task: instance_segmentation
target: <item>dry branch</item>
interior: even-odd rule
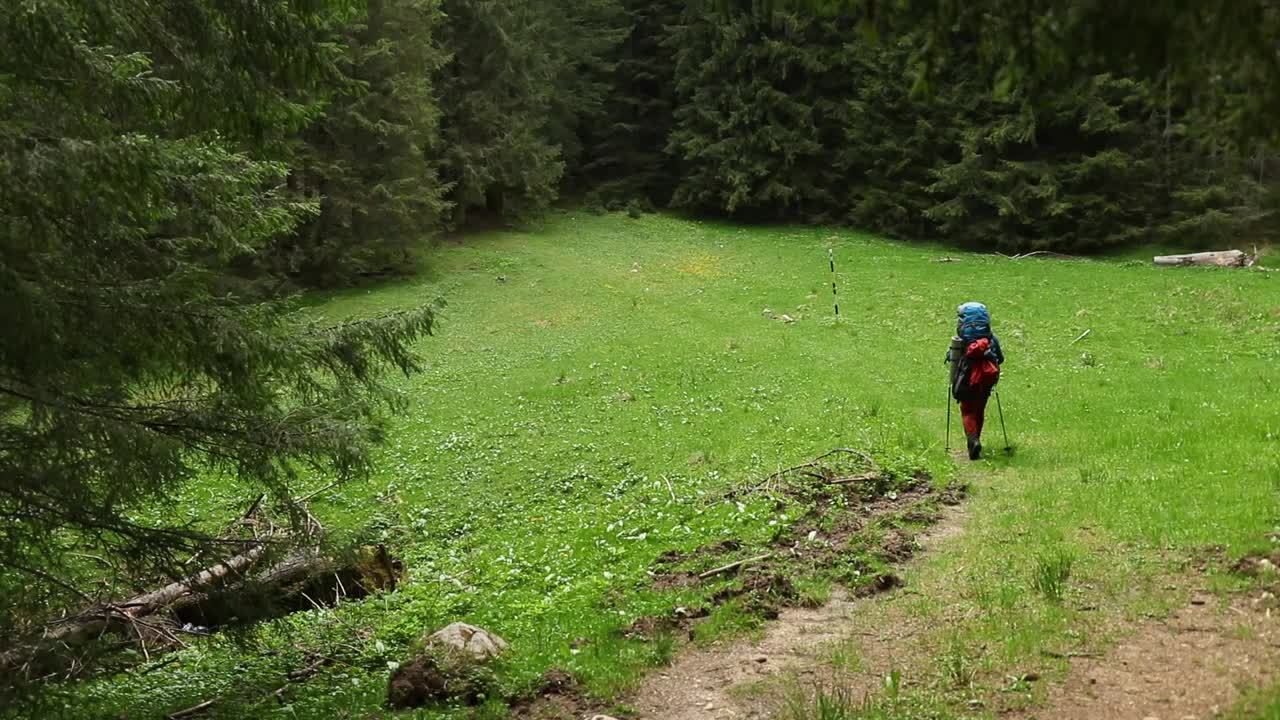
[[[727,499],[731,499],[740,495],[754,493],[769,487],[786,475],[793,473],[797,473],[809,476],[821,482],[831,484],[842,484],[831,482],[835,479],[829,475],[811,471],[815,469],[828,469],[827,465],[822,461],[834,455],[851,455],[861,460],[869,469],[868,474],[879,476],[880,472],[879,466],[869,454],[852,448],[837,448],[816,457],[810,461],[776,471],[767,476],[755,485],[748,487],[740,487],[730,490],[723,496]]]
[[[757,556],[733,562],[723,566],[704,572],[699,575],[699,579],[706,579],[738,568],[745,565],[761,561],[772,557],[773,553],[767,553]]]
[[[167,716],[169,720],[176,720],[198,714],[218,702],[222,697],[217,696],[198,704],[170,714]]]
[[[848,448],[837,448],[821,455],[808,462],[804,463],[778,471],[770,475],[766,478],[766,482],[778,479],[783,475],[790,473],[823,466],[821,461],[833,455],[840,454],[851,454],[857,456],[873,468],[877,466],[873,458],[864,452]]]
[[[827,482],[830,485],[840,485],[851,484],[859,482],[875,481],[880,479],[880,474],[876,472],[872,472],[861,475],[835,479]]]
[[[995,253],[1010,260],[1018,260],[1036,257],[1052,257],[1061,259],[1076,260],[1081,260],[1079,257],[1047,250],[1035,251],[1020,254],[1010,255],[1002,253]]]

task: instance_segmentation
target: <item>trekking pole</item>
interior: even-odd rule
[[[1006,427],[999,393],[995,392],[1002,429],[1006,445],[1005,446],[1006,453],[1011,450],[1011,445],[1009,441]]]

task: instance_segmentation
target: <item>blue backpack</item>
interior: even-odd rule
[[[982,338],[992,338],[990,315],[986,306],[976,302],[968,302],[959,306],[957,310],[958,317],[956,334],[967,344]]]

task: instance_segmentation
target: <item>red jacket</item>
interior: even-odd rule
[[[965,358],[970,361],[969,380],[969,386],[976,388],[989,388],[995,385],[999,377],[1000,367],[989,357],[988,353],[991,348],[991,342],[986,338],[980,338],[969,345],[965,352]]]

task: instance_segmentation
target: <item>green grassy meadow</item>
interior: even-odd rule
[[[493,232],[440,247],[421,277],[318,299],[308,311],[332,321],[447,299],[438,335],[420,345],[428,370],[397,382],[409,409],[394,421],[374,478],[317,495],[312,509],[334,532],[387,543],[407,562],[409,581],[395,593],[271,621],[246,634],[199,641],[163,668],[160,659],[126,674],[49,689],[42,714],[72,718],[152,718],[219,696],[202,718],[382,718],[387,676],[424,632],[461,619],[511,640],[513,652],[496,670],[504,693],[518,694],[551,666],[569,669],[598,697],[618,697],[648,668],[670,657],[670,645],[623,638],[617,630],[644,614],[668,612],[690,598],[652,590],[648,572],[658,555],[734,538],[759,546],[796,518],[760,500],[726,501],[717,494],[837,447],[868,448],[887,463],[926,468],[939,483],[959,478],[971,485],[966,532],[943,554],[927,556],[916,575],[950,587],[945,595],[911,597],[912,613],[959,619],[938,630],[937,639],[970,654],[979,683],[1052,649],[1106,643],[1118,621],[1180,602],[1164,579],[1215,545],[1230,559],[1264,545],[1280,518],[1280,275],[1249,271],[1153,268],[1143,261],[1010,260],[831,229],[747,228],[657,216],[560,214],[532,232]],[[947,402],[943,358],[958,302],[985,301],[1008,358],[999,388],[1014,452],[970,465],[943,452]],[[177,505],[192,517],[235,518],[249,498],[233,481],[210,479]],[[305,663],[301,648],[321,649],[345,660],[275,696],[284,672]],[[503,716],[495,702],[487,710],[416,710],[403,717]],[[961,696],[942,698],[942,716],[984,716]],[[836,256],[841,320],[833,320],[827,248]],[[1003,445],[993,402],[984,439],[990,451]],[[726,613],[712,627],[738,632],[751,620]],[[797,319],[792,325],[765,317],[765,308]],[[932,688],[926,667],[913,687]],[[964,444],[956,415],[952,443]]]

